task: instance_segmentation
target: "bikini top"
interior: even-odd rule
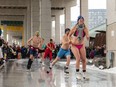
[[[79,41],[83,39],[85,35],[85,34],[84,30],[85,26],[84,24],[80,25],[77,25],[76,32],[75,30],[74,36],[76,36],[77,37]]]

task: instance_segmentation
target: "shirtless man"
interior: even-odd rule
[[[51,69],[54,64],[61,58],[64,56],[67,58],[67,62],[65,68],[64,66],[64,71],[67,75],[69,72],[68,68],[69,68],[71,54],[70,53],[70,41],[68,39],[68,35],[70,31],[70,29],[68,28],[65,29],[65,34],[62,39],[62,44],[60,49],[55,60],[53,61],[49,68]],[[47,73],[49,73],[48,71]]]
[[[36,31],[34,36],[30,38],[27,42],[28,46],[30,46],[30,56],[27,67],[28,71],[30,69],[34,59],[34,57],[36,54],[39,48],[39,45],[41,41],[41,39],[39,35],[39,31]],[[31,42],[32,40],[32,44]]]

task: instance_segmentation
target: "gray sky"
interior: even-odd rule
[[[88,0],[88,9],[106,9],[106,1],[108,0]],[[71,7],[71,21],[76,21],[79,14],[79,6],[73,6],[75,7]]]
[[[106,9],[106,1],[108,0],[88,0],[89,3],[88,4],[89,9]]]

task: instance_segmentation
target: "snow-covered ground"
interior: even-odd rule
[[[87,65],[87,69],[96,70],[97,71],[109,73],[116,74],[116,67],[108,69],[104,69],[102,70],[97,67],[93,65],[91,66],[92,65]]]
[[[109,73],[116,74],[116,67],[108,69],[104,69],[102,70],[97,67],[93,65],[87,65],[87,69],[92,70],[98,71],[101,72]],[[66,61],[60,61],[56,64],[64,66],[66,63]],[[73,59],[70,63],[70,65],[75,67],[76,61],[74,60]],[[27,61],[27,58],[26,60],[20,59],[22,60],[15,60],[19,63],[24,63],[22,62]],[[82,67],[81,65],[80,67]]]
[[[102,70],[97,67],[93,65],[87,65],[87,69],[91,70],[95,70],[96,71],[109,73],[116,74],[116,67],[108,69],[104,69]],[[75,61],[71,61],[70,64],[71,66],[75,65],[76,62]],[[58,64],[66,65],[65,64],[66,62],[58,62]],[[80,67],[82,67],[81,65]]]

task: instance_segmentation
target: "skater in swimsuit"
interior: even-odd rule
[[[77,79],[81,78],[80,75],[84,76],[82,77],[85,78],[86,76],[85,77],[86,73],[86,52],[85,48],[84,37],[88,38],[86,39],[89,40],[89,35],[88,30],[85,25],[84,22],[84,18],[81,16],[79,16],[77,22],[77,23],[70,32],[68,38],[69,36],[69,40],[70,39],[72,44],[71,49],[76,59],[76,65]],[[82,59],[82,66],[83,72],[81,75],[80,70],[80,62]]]
[[[39,35],[39,33],[40,32],[36,31],[34,36],[30,38],[27,42],[28,46],[30,46],[30,57],[28,61],[27,68],[29,71],[30,69],[34,59],[34,56],[38,54],[37,53],[39,50],[39,45],[41,41],[41,39]],[[32,44],[31,42],[32,40]]]

